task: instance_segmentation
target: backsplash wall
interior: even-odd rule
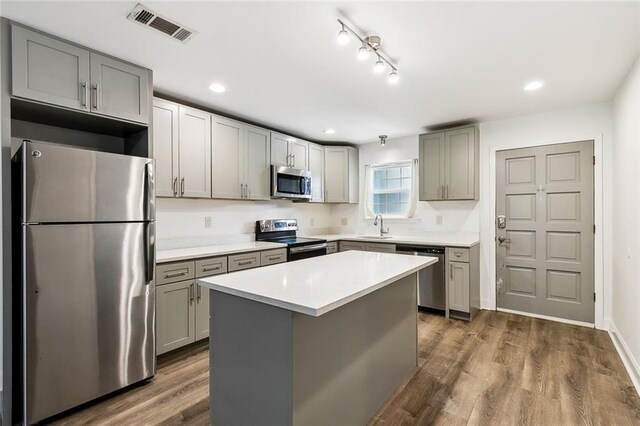
[[[299,235],[321,234],[329,232],[330,224],[330,205],[303,203],[296,203],[286,200],[252,201],[192,199],[179,199],[157,198],[156,203],[157,231],[158,249],[249,241],[254,240],[255,220],[282,218],[294,218],[299,220]],[[207,216],[211,217],[211,228],[205,228],[205,220]]]
[[[418,134],[395,139],[388,139],[384,148],[376,142],[359,146],[360,174],[360,202],[356,205],[336,204],[331,207],[332,230],[342,233],[371,234],[377,232],[377,227],[372,226],[373,220],[364,220],[363,188],[365,165],[370,165],[418,158]],[[417,236],[429,232],[479,232],[479,208],[478,201],[452,201],[422,202],[418,201],[415,217],[410,219],[390,219],[385,221],[385,227],[389,227],[391,235],[408,236],[413,235]],[[442,217],[442,224],[436,224],[437,215]]]

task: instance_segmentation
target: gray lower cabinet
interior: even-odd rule
[[[327,254],[330,254],[338,252],[338,242],[336,241],[329,241],[331,242],[327,242]]]
[[[222,274],[229,272],[286,262],[287,258],[286,248],[238,254],[237,255],[212,257],[203,259],[164,263],[156,265],[156,329],[157,337],[156,344],[157,356],[189,344],[209,337],[210,315],[210,299],[211,291],[198,285],[195,280],[201,278]]]
[[[471,320],[480,307],[479,270],[479,244],[469,248],[465,248],[447,247],[445,255],[446,269],[446,282],[449,316],[455,318]]]
[[[16,25],[12,23],[12,95],[18,97],[72,109],[90,112],[95,114],[147,124],[149,120],[151,81],[151,71],[98,53],[66,41]]]
[[[340,241],[339,244],[339,251],[341,252],[350,250],[354,250],[365,251],[366,249],[365,243],[361,242],[349,241]]]
[[[396,248],[395,244],[391,244],[371,243],[365,243],[365,250],[369,252],[391,253],[395,253],[396,252]]]
[[[162,354],[194,342],[196,338],[195,321],[196,309],[194,303],[195,280],[188,280],[156,286],[156,350],[158,355]]]

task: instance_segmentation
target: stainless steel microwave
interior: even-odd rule
[[[309,171],[281,166],[271,165],[272,174],[271,179],[272,186],[271,193],[272,198],[283,198],[303,200],[307,200],[311,199],[311,174]]]

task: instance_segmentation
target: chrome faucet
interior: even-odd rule
[[[383,220],[383,218],[381,214],[377,214],[374,219],[373,225],[376,226],[378,225],[378,219],[380,219],[380,235],[381,237],[389,233],[389,228],[384,229]]]

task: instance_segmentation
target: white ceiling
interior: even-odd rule
[[[314,140],[362,143],[377,140],[377,134],[387,134],[392,137],[419,133],[426,126],[467,119],[491,119],[557,109],[609,100],[640,51],[640,2],[495,3],[353,2],[229,2],[143,1],[151,9],[200,33],[186,45],[124,19],[136,1],[106,2],[2,2],[1,15],[153,69],[156,90],[198,104]],[[358,46],[353,39],[348,46],[337,46],[338,17],[344,17],[368,34],[381,35],[383,50],[397,62],[401,81],[395,86],[388,85],[385,76],[372,73],[373,59],[361,64],[355,57]],[[545,81],[544,89],[533,93],[523,92],[522,85],[533,78]],[[228,88],[225,94],[214,94],[207,89],[212,82],[221,82]],[[336,128],[336,135],[324,135],[322,129]]]

